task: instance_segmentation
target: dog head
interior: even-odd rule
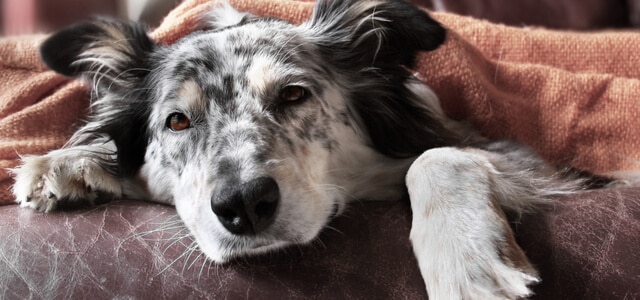
[[[417,52],[436,49],[445,39],[445,30],[424,12],[403,1],[382,0],[372,1],[335,0],[319,1],[310,20],[300,25],[240,13],[225,5],[215,9],[200,30],[185,37],[173,45],[161,46],[150,39],[141,26],[112,20],[102,20],[76,25],[49,38],[41,48],[42,58],[52,69],[69,76],[82,76],[93,85],[94,98],[91,119],[82,131],[86,135],[108,135],[117,146],[120,176],[144,176],[153,197],[170,199],[205,254],[217,261],[225,261],[236,256],[262,252],[288,245],[307,243],[313,240],[332,216],[342,211],[347,201],[354,198],[387,199],[402,196],[404,189],[404,174],[413,158],[428,148],[450,144],[451,136],[426,103],[425,94],[418,95],[409,87],[416,82],[408,71]]]

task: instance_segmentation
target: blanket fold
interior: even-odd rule
[[[468,120],[488,137],[515,139],[531,146],[549,160],[558,164],[565,164],[598,174],[606,174],[616,171],[640,171],[640,32],[615,32],[581,33],[554,31],[536,28],[515,28],[445,13],[433,13],[434,17],[450,29],[447,41],[440,49],[418,55],[415,71],[440,97],[447,115],[455,119]],[[0,39],[0,204],[13,203],[10,187],[13,182],[7,168],[15,167],[20,155],[45,153],[63,145],[86,113],[89,101],[86,85],[47,71],[38,58],[38,46],[45,36]],[[200,18],[213,4],[207,0],[187,0],[168,15],[160,27],[150,34],[161,44],[170,44],[195,29]],[[281,0],[229,0],[239,10],[249,11],[257,15],[281,18],[296,24],[309,18],[314,4],[307,1]]]

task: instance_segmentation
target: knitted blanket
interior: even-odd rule
[[[440,49],[418,55],[415,71],[438,95],[447,114],[454,119],[467,119],[485,135],[494,138],[510,138],[528,144],[553,163],[571,166],[598,174],[608,174],[615,171],[640,171],[640,32],[573,33],[531,28],[514,28],[445,13],[433,13],[434,17],[449,29],[447,41]],[[9,190],[13,182],[7,169],[17,165],[20,155],[45,153],[64,144],[87,111],[88,103],[87,86],[46,70],[38,58],[38,46],[45,36],[0,39],[0,204],[13,203],[13,197]],[[193,30],[200,14],[208,10],[212,4],[209,0],[187,0],[168,15],[162,25],[151,34],[160,44],[169,44]],[[313,4],[307,1],[283,0],[229,0],[237,9],[249,11],[257,15],[281,18],[299,24],[310,16]]]

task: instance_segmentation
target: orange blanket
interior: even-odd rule
[[[558,164],[567,164],[599,174],[622,170],[640,170],[640,32],[577,33],[548,31],[543,29],[513,28],[449,14],[437,13],[433,16],[450,29],[447,42],[437,51],[420,54],[416,72],[440,96],[446,112],[453,118],[470,120],[480,131],[491,137],[511,138],[529,144],[548,159]],[[9,191],[13,179],[5,169],[17,165],[19,154],[40,154],[62,146],[84,114],[87,107],[87,91],[84,85],[64,78],[46,70],[37,58],[37,48],[43,36],[23,38],[6,38],[0,41],[0,203],[11,203],[13,198]],[[170,44],[192,30],[200,14],[210,8],[209,0],[188,0],[169,15],[152,36],[161,43]],[[310,16],[313,4],[306,1],[280,0],[229,0],[235,7],[258,15],[277,17],[299,24]]]

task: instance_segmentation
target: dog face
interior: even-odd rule
[[[108,135],[118,148],[118,172],[123,176],[142,176],[152,197],[172,202],[204,253],[221,262],[240,255],[258,253],[288,245],[307,243],[313,240],[332,216],[341,212],[350,198],[385,199],[403,195],[403,176],[413,158],[428,148],[450,144],[453,135],[442,126],[424,99],[409,87],[415,83],[408,71],[418,50],[434,50],[444,39],[444,29],[425,13],[402,1],[343,1],[319,2],[310,21],[297,26],[280,20],[260,18],[235,11],[228,6],[217,8],[200,30],[169,46],[155,45],[139,26],[108,20],[77,25],[50,38],[42,47],[42,57],[52,69],[70,76],[83,75],[94,87],[93,115],[83,134],[88,140],[91,136]],[[57,51],[62,44],[71,51]]]

